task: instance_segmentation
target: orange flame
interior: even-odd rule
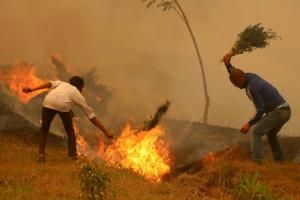
[[[82,136],[80,134],[80,130],[78,125],[75,120],[79,120],[77,119],[75,119],[73,123],[73,125],[76,137],[77,151],[79,155],[82,155],[87,157],[89,146]]]
[[[216,160],[217,158],[216,154],[212,152],[210,152],[201,159],[202,163],[207,164],[212,162]]]
[[[107,147],[104,141],[105,140],[100,139],[97,147],[96,157],[103,158],[105,154],[106,149]]]
[[[107,162],[109,166],[119,167],[120,168],[131,169],[136,172],[140,174],[150,181],[155,181],[160,182],[163,175],[164,175],[170,172],[170,164],[169,151],[166,144],[162,140],[158,138],[164,134],[164,133],[160,127],[156,127],[149,131],[142,131],[136,134],[131,128],[128,124],[122,132],[119,138],[111,145],[106,150],[104,158]]]
[[[92,159],[96,158],[100,158],[106,161],[107,165],[118,168],[130,169],[143,176],[148,180],[155,182],[160,182],[163,176],[171,172],[170,165],[171,161],[168,147],[160,137],[165,134],[162,129],[158,126],[148,131],[143,131],[136,133],[128,124],[124,129],[119,137],[111,145],[107,146],[102,139],[100,140],[97,147],[97,150],[92,152],[88,144],[80,134],[79,127],[75,118],[74,126],[77,142],[78,154]]]
[[[1,82],[8,85],[10,90],[13,94],[17,96],[22,103],[27,103],[31,100],[30,99],[39,94],[45,91],[46,90],[41,90],[26,94],[22,92],[23,87],[35,87],[38,85],[42,84],[44,81],[36,76],[34,74],[34,70],[33,65],[26,62],[17,62],[12,68],[3,70],[0,71],[0,82]]]

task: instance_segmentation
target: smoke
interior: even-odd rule
[[[0,64],[11,63],[16,59],[24,59],[34,63],[41,76],[46,76],[54,70],[48,59],[55,52],[60,52],[65,62],[73,66],[80,72],[85,72],[95,66],[99,72],[99,81],[112,89],[112,97],[108,104],[108,111],[104,114],[103,119],[108,124],[116,122],[119,118],[137,121],[143,121],[148,113],[153,113],[158,105],[168,99],[173,104],[166,117],[200,122],[204,103],[201,74],[196,58],[193,44],[185,26],[175,13],[169,12],[163,12],[154,8],[148,9],[141,1],[103,0],[44,1],[40,2],[32,0],[22,2],[15,0],[2,0],[0,11],[0,21],[2,28],[0,35]],[[293,112],[293,117],[282,132],[296,135],[296,130],[300,128],[296,121],[300,116],[300,108],[297,95],[294,91],[299,91],[298,81],[299,73],[297,57],[299,53],[299,44],[298,37],[300,29],[290,24],[297,24],[299,3],[294,0],[289,0],[282,4],[280,0],[254,1],[245,1],[241,2],[237,0],[223,1],[195,1],[180,1],[187,14],[197,39],[206,69],[208,80],[208,87],[211,100],[211,104],[208,123],[235,127],[237,128],[251,117],[253,109],[245,94],[233,87],[228,80],[224,66],[218,63],[219,59],[230,49],[235,40],[238,33],[250,24],[261,22],[264,26],[272,28],[282,36],[284,40],[273,42],[268,48],[234,58],[233,63],[247,71],[255,72],[262,76],[275,85],[291,105]],[[95,102],[89,102],[93,107]]]

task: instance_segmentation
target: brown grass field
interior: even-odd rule
[[[218,154],[215,161],[204,164],[201,169],[192,173],[182,173],[175,177],[170,178],[160,183],[151,183],[130,171],[111,168],[106,166],[100,162],[99,169],[109,174],[116,194],[115,199],[122,200],[173,200],[212,199],[238,199],[234,191],[237,184],[239,184],[241,174],[248,174],[259,173],[259,181],[268,187],[277,199],[288,200],[296,200],[300,199],[300,165],[290,163],[278,164],[268,161],[264,162],[261,166],[251,161],[248,152],[236,147],[226,152]],[[0,200],[23,199],[51,199],[55,200],[64,199],[79,199],[80,191],[80,184],[79,173],[81,164],[88,161],[72,161],[68,159],[66,149],[63,145],[57,145],[50,143],[47,147],[47,160],[46,164],[37,163],[37,144],[11,133],[0,132]]]

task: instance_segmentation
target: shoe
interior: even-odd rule
[[[78,157],[76,156],[72,156],[70,157],[72,161],[77,161],[78,159]]]
[[[38,161],[40,163],[46,164],[45,163],[45,155],[40,155]]]
[[[79,160],[80,159],[78,155],[76,155],[70,156],[69,154],[69,158],[71,161],[75,161],[75,162]]]

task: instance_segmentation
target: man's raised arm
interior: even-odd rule
[[[230,60],[231,62],[231,57],[233,56],[232,52],[227,53],[225,56],[224,56],[222,61],[223,61],[229,74],[230,74],[233,68],[235,68],[231,65]]]

